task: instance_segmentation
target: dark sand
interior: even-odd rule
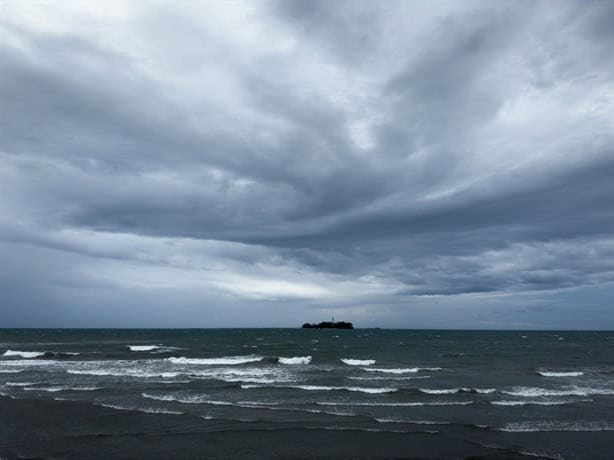
[[[492,433],[492,439],[485,440],[467,436],[420,433],[390,433],[355,431],[338,431],[314,429],[302,430],[293,429],[269,431],[260,429],[253,423],[244,423],[245,427],[228,431],[212,431],[207,428],[207,421],[190,415],[165,415],[117,410],[93,405],[87,402],[14,399],[0,396],[0,458],[67,458],[71,459],[110,458],[243,458],[448,458],[520,459],[537,458],[533,453],[566,450],[570,458],[604,458],[598,452],[607,452],[612,440],[612,433]],[[508,446],[532,445],[532,456],[522,455],[528,451]]]

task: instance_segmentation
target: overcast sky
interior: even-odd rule
[[[344,1],[92,2],[54,1],[1,2],[0,15],[0,326],[184,327],[289,326],[334,318],[363,326],[425,328],[614,328],[614,2],[562,1]]]

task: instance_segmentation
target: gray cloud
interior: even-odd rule
[[[182,324],[181,315],[193,316],[203,325],[289,325],[342,311],[363,324],[432,327],[546,327],[549,316],[557,316],[555,327],[574,327],[574,313],[590,319],[581,327],[613,327],[606,296],[614,281],[614,185],[614,111],[612,9],[610,2],[481,2],[449,3],[281,2],[186,5],[110,3],[97,12],[62,4],[36,14],[17,4],[8,6],[0,47],[0,245],[6,262],[0,272],[0,310],[9,325],[137,325],[144,312],[150,312],[147,325]]]

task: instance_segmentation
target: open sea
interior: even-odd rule
[[[0,329],[0,395],[15,400],[81,402],[115,411],[117,420],[135,411],[161,418],[185,417],[203,433],[240,433],[250,429],[271,433],[289,431],[296,433],[345,431],[373,436],[395,433],[406,439],[420,435],[435,447],[452,439],[485,449],[511,449],[521,455],[555,458],[614,458],[614,332],[589,332],[382,330],[373,329],[331,330],[275,329],[98,330]],[[591,442],[593,435],[602,437],[611,435],[610,449]],[[360,446],[352,456],[361,456]]]

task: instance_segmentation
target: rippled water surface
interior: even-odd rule
[[[167,416],[186,413],[201,418],[207,430],[233,430],[233,424],[254,421],[271,429],[294,428],[440,433],[455,426],[486,432],[614,431],[614,332],[473,332],[382,330],[231,329],[227,330],[0,330],[0,394],[14,398],[83,400],[122,411],[142,411]]]

